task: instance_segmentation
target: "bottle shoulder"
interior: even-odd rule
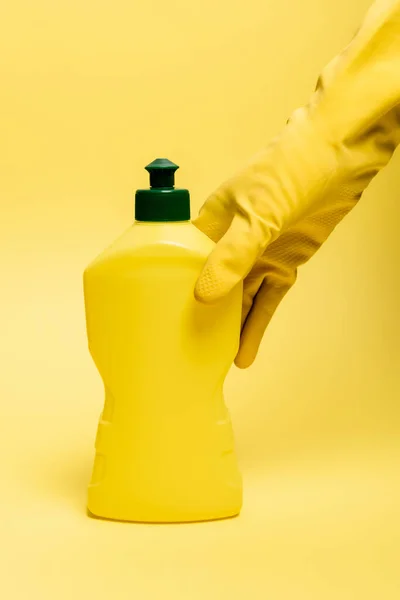
[[[214,243],[190,222],[176,223],[140,223],[136,222],[106,249],[87,267],[86,272],[104,265],[137,257],[172,257],[185,256],[193,258],[206,259],[213,249]]]

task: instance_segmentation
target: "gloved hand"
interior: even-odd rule
[[[235,361],[238,367],[247,368],[254,360],[265,329],[283,297],[295,282],[298,267],[309,259],[327,238],[338,223],[354,206],[374,176],[387,164],[400,140],[400,0],[378,1],[371,8],[362,26],[348,47],[325,68],[319,79],[316,90],[307,106],[296,111],[280,135],[238,175],[224,184],[206,201],[194,223],[202,231],[217,243],[197,283],[194,295],[203,303],[215,303],[243,279],[244,287],[241,345]]]

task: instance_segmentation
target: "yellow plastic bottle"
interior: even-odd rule
[[[236,460],[231,422],[222,394],[223,383],[238,348],[241,313],[242,291],[238,286],[224,302],[214,306],[204,306],[196,301],[193,293],[196,280],[213,246],[212,242],[191,224],[189,191],[174,188],[174,173],[178,167],[166,159],[158,159],[146,168],[150,173],[150,189],[136,191],[136,222],[88,267],[83,275],[89,349],[104,383],[105,401],[97,432],[95,461],[88,494],[88,511],[97,516],[121,520],[151,522],[180,522],[216,519],[238,515],[242,501],[241,479]]]

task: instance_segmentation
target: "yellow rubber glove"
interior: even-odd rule
[[[280,302],[295,281],[298,267],[309,259],[327,238],[335,227],[357,202],[365,189],[379,170],[387,164],[400,140],[400,0],[376,2],[371,8],[362,26],[348,47],[325,68],[319,79],[317,87],[307,106],[296,111],[280,135],[238,175],[224,184],[207,200],[194,224],[217,243],[197,283],[195,295],[203,303],[215,303],[236,285],[244,279],[243,319],[240,350],[236,358],[236,365],[245,369],[253,362],[266,327]]]

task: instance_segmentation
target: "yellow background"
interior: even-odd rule
[[[195,211],[209,192],[276,134],[294,108],[306,101],[324,64],[351,39],[370,1],[366,0],[207,0],[197,1],[13,0],[0,7],[0,194],[1,293],[0,298],[1,514],[0,594],[6,599],[135,598],[301,600],[400,598],[400,508],[400,332],[399,157],[380,175],[357,208],[302,273],[270,327],[256,365],[246,372],[231,371],[225,393],[231,409],[245,485],[245,504],[241,518],[224,522],[181,526],[153,526],[114,523],[89,519],[85,512],[86,487],[91,470],[94,437],[104,390],[86,349],[81,279],[83,268],[132,221],[134,188],[147,184],[143,166],[157,156],[166,156],[180,164],[179,185],[190,187]]]

